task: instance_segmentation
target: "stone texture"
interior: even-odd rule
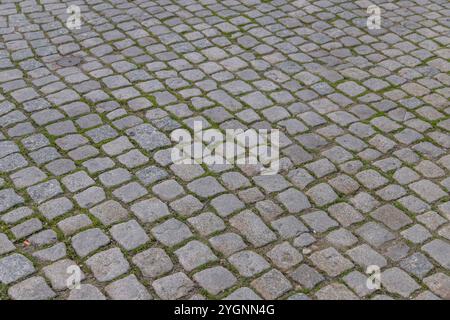
[[[219,266],[203,270],[193,275],[194,280],[199,283],[199,285],[205,289],[209,294],[216,295],[225,290],[231,287],[235,284],[237,280],[235,276],[229,271],[223,267]]]
[[[241,232],[247,239],[250,242],[257,247],[265,245],[275,240],[276,238],[275,234],[270,230],[258,216],[250,211],[245,211],[234,216],[230,219],[230,224]]]
[[[8,256],[4,257],[0,259],[0,282],[3,284],[9,284],[27,276],[35,272],[35,269],[31,261],[22,255],[14,253]]]
[[[105,290],[110,297],[114,300],[150,300],[152,297],[148,292],[146,288],[140,283],[134,275],[129,276],[124,278],[116,281],[112,283],[105,287]]]
[[[127,272],[129,268],[129,264],[122,254],[118,248],[114,248],[98,253],[91,257],[86,261],[87,266],[89,267],[97,280],[101,282],[106,282],[112,280],[117,277]]]
[[[17,298],[94,300],[115,299],[319,299],[445,299],[450,260],[450,201],[450,140],[448,3],[443,0],[384,2],[381,30],[367,29],[367,2],[333,1],[87,1],[82,6],[82,29],[69,30],[62,16],[68,1],[54,0],[38,2],[3,1],[0,7],[0,273],[0,299]],[[258,142],[248,141],[257,164],[237,162],[227,147],[228,164],[206,163],[203,152],[194,151],[195,161],[185,165],[172,159],[178,141],[188,147],[193,137],[214,149],[216,157],[225,152],[210,128],[230,135],[229,129],[242,130],[247,138],[253,129],[260,134]],[[62,289],[63,267],[67,260],[81,266],[86,277],[79,290]],[[364,287],[365,267],[376,263],[388,274],[387,287],[375,292]],[[65,59],[73,55],[83,57],[77,66],[63,66]],[[182,142],[175,138],[184,128]],[[236,131],[242,147],[244,135]]]

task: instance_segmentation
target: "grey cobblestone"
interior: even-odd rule
[[[65,23],[66,1],[54,0],[50,3],[1,3],[0,14],[0,299],[293,299],[449,299],[450,237],[450,162],[449,53],[448,3],[440,0],[412,1],[376,1],[382,12],[380,30],[367,29],[367,3],[347,1],[193,1],[89,1],[81,5],[82,30],[69,29]],[[192,136],[195,120],[201,120],[204,129],[280,129],[280,168],[275,175],[261,175],[257,165],[174,164],[171,157],[174,129],[187,129]],[[85,279],[77,291],[64,287],[68,263],[81,265]],[[382,273],[382,290],[369,290],[365,284],[366,267],[378,264]],[[77,65],[64,66],[64,59],[74,56],[83,57]]]

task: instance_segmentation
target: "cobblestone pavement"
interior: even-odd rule
[[[450,3],[446,0],[372,1],[381,7],[381,30],[368,30],[367,23],[369,1],[323,0],[318,1],[202,0],[84,0],[74,1],[46,0],[0,1],[0,299],[389,299],[450,299],[450,59]],[[176,128],[189,128],[196,119],[213,128],[277,128],[281,130],[281,169],[278,175],[262,176],[251,166],[172,165],[170,133]],[[72,3],[81,6],[82,29],[68,29],[66,8]],[[367,286],[368,266],[381,267],[381,289]],[[76,265],[81,266],[81,287],[70,290],[67,285],[76,282]],[[74,67],[63,56],[82,58]]]

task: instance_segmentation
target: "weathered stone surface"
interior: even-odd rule
[[[115,1],[83,1],[81,30],[69,30],[63,20],[67,1],[13,1],[0,4],[0,298],[73,299],[290,299],[445,299],[450,259],[450,123],[448,3],[442,0],[383,2],[381,30],[367,29],[367,1]],[[63,289],[64,267],[68,260],[81,266],[86,277],[79,290]],[[365,287],[366,267],[377,264],[387,276],[385,287],[376,292]],[[182,148],[186,162],[181,164],[176,158]]]
[[[11,287],[8,291],[8,295],[14,300],[47,300],[52,298],[56,296],[56,293],[50,288],[42,277],[32,277],[21,282]]]
[[[270,230],[258,216],[250,211],[245,211],[235,216],[230,219],[230,224],[241,232],[251,243],[257,247],[265,245],[275,240],[276,238],[275,234]]]
[[[228,258],[228,261],[238,270],[239,274],[245,277],[251,277],[260,273],[270,267],[270,264],[262,257],[255,252],[246,250],[247,251],[242,251],[234,254]]]
[[[416,283],[414,279],[405,272],[398,268],[392,268],[382,272],[381,277],[381,283],[383,287],[390,292],[398,294],[404,297],[408,297],[416,290],[421,287]]]
[[[149,300],[153,298],[148,292],[146,288],[140,283],[134,275],[131,275],[127,277],[116,281],[112,283],[105,287],[105,290],[110,297],[115,300]]]
[[[279,297],[287,292],[292,288],[292,284],[288,280],[280,271],[276,270],[271,270],[252,282],[252,286],[256,289],[256,291],[260,293],[263,298],[271,300],[275,299]]]
[[[102,231],[97,228],[93,228],[95,229],[90,229],[77,234],[72,239],[72,246],[76,252],[80,257],[84,257],[89,254],[103,246],[107,245],[110,241],[109,237]]]
[[[137,266],[145,277],[155,278],[168,272],[173,269],[173,264],[170,258],[165,251],[159,248],[151,248],[139,253],[132,258],[132,262]]]
[[[85,276],[80,267],[73,261],[68,259],[64,259],[54,263],[42,269],[46,278],[50,281],[51,285],[54,290],[64,290],[68,288],[68,282],[70,285],[69,277],[74,273],[70,270],[73,269],[80,268],[80,275],[79,279],[84,281]]]
[[[87,266],[91,269],[96,279],[101,282],[106,282],[112,280],[117,277],[127,272],[129,268],[129,264],[122,254],[118,248],[114,248],[98,253],[91,257],[86,261]]]
[[[106,300],[106,298],[100,290],[96,287],[90,284],[81,284],[79,289],[74,288],[76,289],[71,290],[67,300],[95,300],[93,301],[102,300]]]
[[[156,293],[161,299],[172,300],[184,297],[194,288],[194,284],[182,271],[177,273],[161,278],[153,282],[152,285]]]
[[[422,250],[426,252],[429,255],[442,266],[445,268],[450,268],[450,244],[444,241],[440,240],[433,240],[427,244],[422,247]]]
[[[4,257],[0,259],[0,282],[3,284],[9,284],[29,275],[36,271],[31,261],[22,255],[14,253],[8,256]]]
[[[341,255],[338,251],[333,248],[328,248],[315,253],[310,256],[311,261],[320,269],[326,272],[330,276],[334,277],[353,267],[353,264],[347,259]]]
[[[144,229],[140,226],[136,220],[131,220],[124,223],[114,225],[110,230],[111,235],[115,241],[119,243],[125,250],[131,250],[135,249],[140,246],[145,244],[149,239]]]
[[[203,270],[195,274],[194,274],[193,278],[197,283],[211,294],[216,295],[225,290],[231,287],[235,284],[237,280],[235,276],[229,271],[223,267],[219,266]]]

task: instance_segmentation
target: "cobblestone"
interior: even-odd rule
[[[0,299],[259,299],[449,299],[450,237],[450,162],[449,53],[448,3],[440,0],[408,1],[376,1],[381,10],[381,29],[371,31],[366,25],[368,3],[345,1],[181,1],[90,1],[81,3],[81,30],[69,29],[65,22],[66,1],[54,0],[49,3],[2,3],[0,11]],[[273,175],[261,175],[257,165],[180,164],[172,162],[173,130],[187,129],[192,137],[196,119],[207,129],[280,129],[280,169]],[[82,266],[83,276],[79,291],[66,288],[66,268],[71,264]],[[367,289],[365,269],[373,264],[381,268],[382,289]],[[82,57],[77,65],[64,67],[61,58]]]

